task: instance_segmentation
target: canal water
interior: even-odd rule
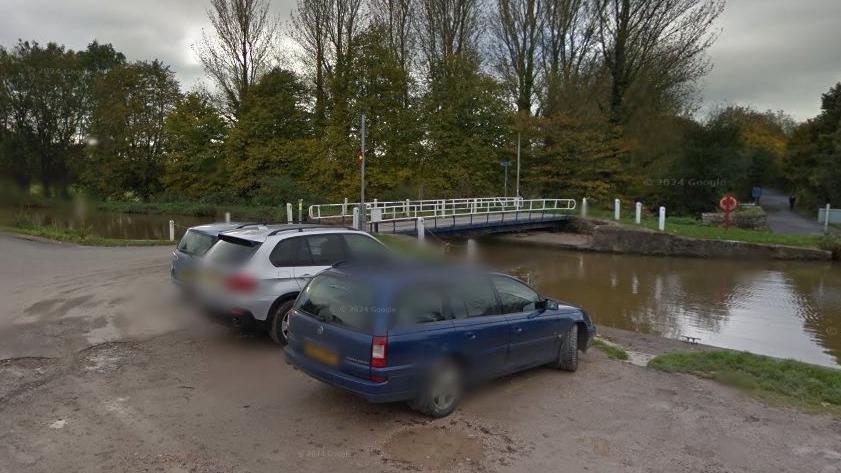
[[[89,230],[91,234],[106,238],[129,239],[154,239],[163,240],[169,238],[169,220],[173,219],[176,224],[176,239],[180,239],[187,228],[212,221],[209,217],[156,215],[144,214],[132,214],[94,210],[85,211],[83,216],[69,204],[65,207],[56,207],[28,209],[24,212],[18,212],[6,211],[2,213],[2,220],[11,221],[17,218],[24,218],[34,224],[62,228],[79,229],[83,227]],[[221,216],[216,221],[224,220]]]
[[[830,263],[651,257],[573,252],[487,243],[482,243],[480,253],[487,262],[507,268],[517,268],[518,275],[528,279],[546,294],[583,306],[598,324],[677,339],[686,336],[699,338],[701,343],[837,367],[841,366],[841,265]],[[180,238],[186,227],[209,222],[207,217],[126,214],[103,212],[92,212],[85,216],[84,225],[101,237],[139,239],[167,239],[169,218],[176,220],[176,238]],[[42,225],[77,228],[83,223],[71,210],[38,209],[27,212],[29,220]]]
[[[505,267],[515,267],[521,277],[529,278],[534,285],[548,295],[583,306],[592,316],[597,324],[678,339],[686,336],[699,338],[701,343],[834,367],[841,367],[841,266],[833,263],[793,262],[633,256],[505,246],[487,245],[481,248],[487,260]]]

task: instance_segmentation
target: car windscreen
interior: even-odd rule
[[[375,305],[375,292],[368,284],[348,278],[329,275],[322,275],[314,278],[298,298],[296,304],[297,309],[326,323],[343,326],[368,334],[372,333],[375,314],[379,312]]]
[[[208,260],[218,264],[230,266],[238,266],[248,261],[257,250],[261,244],[258,242],[243,239],[220,236],[220,240],[214,245],[210,249],[205,256]]]
[[[216,240],[216,238],[210,235],[198,231],[188,230],[179,242],[177,249],[186,254],[193,256],[202,256],[209,250]]]

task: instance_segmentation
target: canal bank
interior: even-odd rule
[[[833,259],[833,251],[816,248],[775,244],[764,244],[733,240],[693,238],[649,229],[642,227],[631,227],[604,220],[574,217],[558,232],[538,232],[506,234],[494,237],[494,241],[526,246],[535,246],[559,249],[658,256],[696,257],[703,258],[724,258],[827,261]]]

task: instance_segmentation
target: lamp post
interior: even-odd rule
[[[361,151],[360,155],[361,165],[361,179],[360,196],[359,219],[359,230],[366,230],[365,197],[365,168],[366,164],[365,160],[366,144],[365,142],[366,138],[366,117],[364,113],[361,116],[361,125],[360,129],[361,139]]]

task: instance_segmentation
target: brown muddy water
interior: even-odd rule
[[[187,228],[213,221],[207,217],[176,215],[172,216],[166,215],[132,214],[94,210],[89,210],[83,213],[76,211],[71,205],[64,207],[49,207],[30,209],[15,212],[7,210],[2,212],[2,221],[12,222],[16,219],[23,219],[28,222],[44,226],[52,226],[64,229],[85,229],[93,235],[105,238],[128,239],[154,239],[161,240],[169,238],[169,220],[174,219],[176,226],[175,238],[179,240]],[[221,216],[216,221],[224,220]]]
[[[480,247],[484,259],[496,265],[517,268],[517,273],[548,295],[583,306],[592,316],[597,324],[678,339],[686,336],[700,338],[700,343],[841,368],[841,266],[836,263],[794,262],[633,256],[515,247],[508,245],[486,244]]]
[[[531,282],[548,295],[583,306],[593,317],[597,324],[678,339],[685,336],[696,337],[704,344],[799,360],[827,366],[841,367],[841,265],[836,263],[796,262],[655,257],[574,252],[481,242],[480,254],[485,261],[504,268],[515,268],[518,275]],[[187,227],[212,221],[207,217],[126,214],[106,212],[89,212],[83,222],[71,211],[52,209],[35,209],[26,217],[37,224],[76,228],[84,224],[92,233],[103,237],[135,239],[167,239],[169,218],[176,220],[176,239],[180,238]]]

